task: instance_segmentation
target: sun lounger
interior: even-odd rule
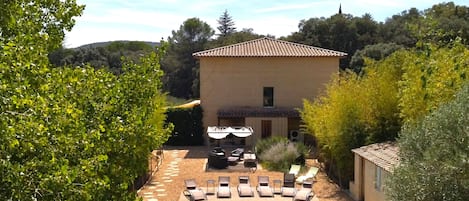
[[[240,197],[252,197],[254,196],[254,192],[252,188],[249,180],[249,176],[239,176],[239,184],[237,189]]]
[[[300,165],[292,164],[289,171],[289,174],[292,174],[296,177],[298,174],[301,168],[301,167]]]
[[[306,174],[303,175],[298,177],[296,180],[297,183],[302,183],[307,180],[310,179],[314,178],[318,172],[319,170],[319,168],[315,167],[311,167]]]
[[[217,197],[220,198],[229,198],[231,197],[230,184],[230,177],[226,176],[219,176],[218,184],[219,183],[217,194]]]
[[[203,200],[207,200],[207,197],[205,193],[202,189],[198,188],[196,184],[195,179],[188,179],[186,180],[185,181],[186,191],[188,194],[190,198],[190,201],[196,201]]]
[[[274,195],[273,191],[269,184],[269,177],[267,176],[258,176],[258,183],[257,190],[260,197],[273,197]]]
[[[287,173],[285,174],[284,175],[284,180],[283,185],[281,191],[281,195],[284,197],[294,197],[296,193],[295,184],[295,177],[293,174],[289,174]]]
[[[301,189],[297,191],[295,197],[294,195],[293,201],[307,201],[311,200],[311,199],[314,195],[314,193],[312,191],[312,182],[306,181],[303,184]]]

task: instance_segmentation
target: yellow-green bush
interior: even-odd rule
[[[345,72],[340,76],[336,75],[328,85],[324,95],[313,101],[305,100],[302,115],[303,120],[307,129],[314,134],[317,139],[322,156],[332,168],[335,175],[344,185],[352,177],[353,169],[353,156],[349,150],[367,144],[379,141],[391,140],[395,138],[400,127],[400,123],[398,106],[398,81],[401,75],[401,71],[398,64],[395,60],[390,60],[383,62],[377,62],[367,61],[369,66],[365,71],[364,76],[359,76],[352,72]]]
[[[469,75],[469,49],[457,42],[452,46],[439,48],[433,45],[428,45],[418,51],[412,53],[408,52],[401,57],[402,67],[405,72],[400,83],[400,99],[401,115],[406,122],[412,122],[417,121],[421,118],[437,108],[441,104],[450,101],[466,80]]]
[[[469,50],[460,43],[456,42],[445,47],[439,47],[432,45],[422,45],[415,49],[398,51],[381,61],[367,60],[367,66],[363,75],[359,76],[351,72],[345,72],[340,76],[336,75],[327,86],[325,93],[314,101],[305,100],[303,110],[301,114],[306,127],[317,139],[321,154],[343,185],[347,184],[353,173],[353,156],[350,150],[363,145],[395,139],[401,127],[401,122],[414,122],[428,114],[440,105],[451,100],[455,94],[468,79],[469,69]]]

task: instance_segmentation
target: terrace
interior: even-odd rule
[[[291,197],[282,197],[278,193],[272,198],[263,197],[259,198],[257,192],[253,193],[255,197],[247,197],[239,198],[236,187],[239,183],[237,178],[244,175],[249,176],[251,181],[251,185],[254,189],[257,184],[257,176],[269,176],[270,180],[270,185],[274,187],[273,180],[283,180],[283,172],[268,171],[260,167],[255,171],[227,171],[223,170],[217,171],[207,171],[207,154],[210,148],[203,146],[199,147],[165,147],[163,162],[158,171],[154,173],[150,181],[143,186],[137,193],[145,201],[185,201],[190,200],[183,193],[185,189],[184,180],[194,178],[198,186],[207,192],[207,183],[208,180],[215,180],[215,186],[219,176],[228,176],[232,179],[230,183],[232,195],[231,199],[223,198],[217,199],[216,194],[207,196],[208,200],[291,200]],[[337,185],[330,180],[324,172],[320,171],[316,177],[316,180],[313,185],[313,191],[315,196],[312,200],[319,201],[353,201]],[[307,159],[307,166],[321,166],[315,160]],[[300,189],[300,184],[295,187]]]

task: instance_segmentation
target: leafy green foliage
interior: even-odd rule
[[[255,151],[256,155],[260,155],[266,151],[268,149],[275,144],[280,144],[278,143],[284,144],[288,143],[288,139],[284,137],[276,136],[258,140],[256,143],[255,147]]]
[[[369,44],[377,43],[378,39],[378,23],[372,19],[371,15],[367,14],[362,17],[353,17],[352,15],[344,14],[337,14],[327,18],[311,18],[307,20],[302,20],[299,25],[299,31],[294,33],[286,38],[287,40],[304,44],[316,46],[345,52],[349,55],[346,60],[341,61],[340,67],[343,69],[348,65],[348,62],[355,51],[364,47]]]
[[[455,99],[442,105],[419,121],[413,124],[406,124],[403,128],[402,132],[398,141],[400,149],[400,164],[394,170],[387,183],[387,189],[386,193],[390,200],[426,200],[461,201],[469,199],[469,119],[469,83],[467,82],[456,95]]]
[[[62,66],[82,67],[89,64],[90,65],[97,69],[103,68],[108,70],[117,75],[122,73],[123,56],[124,58],[139,64],[141,56],[150,54],[153,50],[152,46],[144,42],[136,41],[120,42],[122,41],[115,41],[109,44],[97,47],[92,47],[92,46],[73,49],[60,48],[48,54],[50,63],[57,67]]]
[[[401,115],[405,121],[417,121],[422,117],[426,115],[443,103],[449,101],[467,79],[469,74],[469,50],[465,48],[461,43],[457,42],[451,46],[440,48],[434,45],[426,45],[415,53],[407,52],[407,54],[401,54],[401,62],[405,73],[400,84],[400,99]]]
[[[400,14],[394,15],[386,20],[380,27],[378,32],[382,39],[381,42],[385,42],[389,43],[390,42],[407,47],[414,47],[418,40],[412,29],[422,18],[421,13],[418,9],[414,8],[410,8],[409,10],[402,11]]]
[[[1,168],[3,175],[1,183],[6,185],[0,196],[4,199],[21,200],[35,198],[49,200],[62,199],[85,200],[134,200],[135,194],[127,190],[136,177],[146,173],[149,152],[166,141],[168,131],[163,127],[164,117],[164,98],[159,91],[161,87],[158,80],[162,73],[158,68],[158,56],[154,54],[142,60],[142,65],[126,64],[124,73],[118,78],[111,74],[102,70],[96,71],[90,67],[82,68],[47,68],[47,57],[42,62],[29,66],[23,65],[13,66],[3,63],[0,67],[2,74],[1,80],[2,108],[0,113],[2,144]],[[3,53],[10,54],[11,52],[4,49]]]
[[[394,43],[379,43],[377,44],[364,46],[366,47],[361,50],[356,51],[352,58],[351,59],[349,68],[355,72],[357,73],[361,73],[362,69],[365,65],[365,58],[368,58],[373,59],[377,61],[383,59],[399,49],[403,49],[404,47],[400,45],[398,45]]]
[[[345,179],[345,184],[351,176],[353,165],[353,156],[350,150],[363,145],[390,140],[394,140],[401,127],[401,122],[416,122],[442,104],[451,100],[456,92],[467,80],[466,76],[469,72],[468,51],[462,44],[456,42],[444,47],[440,47],[433,45],[428,45],[410,50],[400,50],[380,61],[364,59],[367,64],[363,75],[359,76],[354,73],[346,72],[339,77],[335,77],[327,87],[326,94],[313,102],[305,101],[302,116],[308,130],[317,138],[322,155],[328,163],[337,166],[331,168],[340,179]]]
[[[209,46],[209,48],[213,48],[230,45],[243,42],[260,38],[265,37],[264,35],[257,34],[253,32],[253,29],[243,29],[243,30],[232,33],[224,37],[218,37],[217,39],[210,41]]]
[[[349,56],[339,64],[342,69],[353,69],[357,72],[357,63],[362,66],[362,60],[351,60],[356,51],[360,50],[369,45],[373,45],[381,43],[394,43],[409,48],[416,47],[417,41],[435,43],[435,44],[444,45],[460,38],[465,45],[469,44],[469,7],[464,5],[460,6],[451,2],[445,3],[437,4],[430,8],[423,11],[413,8],[392,16],[383,23],[379,23],[372,19],[371,15],[367,14],[360,17],[355,17],[349,14],[337,14],[329,17],[313,18],[302,20],[299,24],[299,30],[284,38],[294,42],[347,52]]]
[[[447,3],[437,4],[426,10],[424,12],[425,19],[420,22],[420,24],[411,27],[415,36],[421,40],[419,41],[429,42],[438,44],[443,45],[450,43],[458,39],[463,39],[461,43],[468,45],[469,43],[469,7],[465,6],[461,6],[455,5],[452,1]]]
[[[270,170],[287,172],[291,165],[292,164],[304,164],[305,155],[307,155],[308,151],[307,147],[303,144],[299,143],[295,143],[289,142],[288,138],[275,136],[276,137],[272,137],[260,140],[256,143],[255,150],[264,167]]]
[[[197,64],[196,59],[191,55],[195,52],[204,50],[209,40],[214,34],[214,30],[206,23],[197,18],[190,18],[183,22],[178,31],[173,31],[172,36],[168,38],[169,48],[167,53],[162,63],[162,67],[166,74],[164,79],[165,87],[169,94],[175,97],[188,99],[189,98],[199,97],[199,67]]]
[[[305,100],[301,115],[307,129],[311,133],[316,137],[321,152],[320,156],[324,159],[341,184],[346,186],[353,173],[353,155],[349,150],[371,143],[392,140],[396,137],[400,127],[400,122],[398,106],[398,81],[401,75],[399,59],[398,61],[397,57],[393,59],[388,59],[382,62],[370,62],[363,76],[359,76],[352,72],[345,72],[340,76],[334,76],[332,82],[328,84],[325,94],[312,102]]]
[[[148,166],[148,156],[151,150],[160,146],[165,142],[170,132],[164,126],[164,95],[160,92],[162,72],[159,68],[159,60],[163,52],[163,48],[142,59],[140,66],[130,61],[123,66],[124,72],[118,77],[106,71],[93,69],[89,65],[82,68],[51,68],[47,56],[50,48],[60,46],[61,40],[60,30],[72,28],[73,16],[79,15],[79,8],[74,1],[40,1],[28,2],[9,1],[2,3],[1,9],[8,8],[12,10],[0,13],[2,23],[5,19],[18,18],[16,23],[8,24],[5,30],[2,24],[2,33],[8,33],[0,38],[0,172],[0,200],[135,200],[136,194],[129,190],[135,178],[146,173]],[[18,13],[18,15],[4,16],[10,13]]]
[[[171,123],[174,127],[174,128],[170,137],[166,143],[168,145],[204,145],[204,140],[203,136],[204,132],[202,120],[203,114],[202,109],[200,105],[190,108],[168,108],[166,112],[167,117],[166,122],[167,124]]]
[[[31,40],[35,39],[44,41],[45,49],[49,51],[59,47],[65,35],[64,30],[70,31],[76,21],[72,17],[80,16],[85,6],[83,6],[76,4],[75,0],[66,0],[62,1],[48,0],[22,0],[14,1],[2,0],[0,3],[0,38],[11,40],[16,37],[24,35],[34,36],[34,38],[22,38],[24,39]]]

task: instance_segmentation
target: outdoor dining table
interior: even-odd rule
[[[244,166],[247,167],[257,167],[256,159],[256,155],[252,153],[244,153]]]

